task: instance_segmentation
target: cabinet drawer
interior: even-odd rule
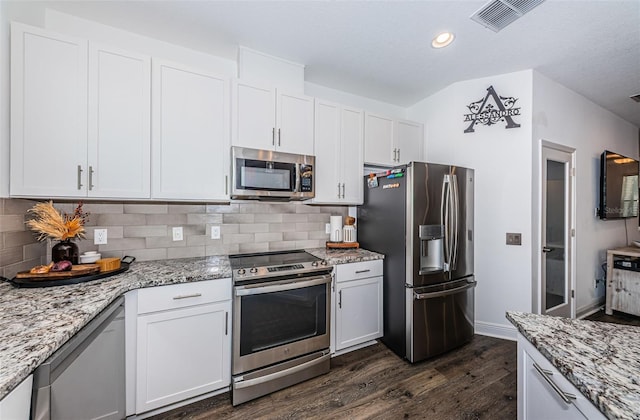
[[[356,263],[340,264],[336,266],[336,280],[338,283],[346,281],[383,275],[383,260],[372,260],[374,261],[358,262]]]
[[[138,314],[142,314],[152,312],[179,308],[196,305],[231,300],[231,279],[221,279],[154,287],[138,290]]]

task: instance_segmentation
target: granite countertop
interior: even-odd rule
[[[517,312],[507,312],[506,318],[517,327],[520,333],[530,342],[589,400],[609,419],[640,419],[640,327],[548,316]]]
[[[72,285],[42,288],[16,288],[5,282],[0,282],[0,400],[92,319],[112,302],[128,291],[141,288],[197,281],[231,278],[231,270],[227,256],[210,256],[210,257],[134,262],[126,272],[108,278]],[[311,254],[327,260],[330,265],[378,259],[382,259],[383,255],[360,249],[335,251],[316,248],[306,250]]]

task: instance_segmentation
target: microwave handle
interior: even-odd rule
[[[300,192],[301,190],[301,169],[300,164],[295,164],[295,185],[294,192]]]

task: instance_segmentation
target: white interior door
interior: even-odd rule
[[[555,316],[572,317],[574,301],[572,279],[573,268],[572,249],[574,233],[573,224],[574,205],[573,200],[573,179],[574,175],[573,158],[573,152],[557,149],[547,146],[542,146],[542,185],[541,225],[542,247],[540,266],[541,280],[540,292],[541,313]]]

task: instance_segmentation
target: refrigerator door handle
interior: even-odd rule
[[[450,214],[451,192],[451,184],[449,175],[445,175],[443,181],[441,199],[441,224],[444,225],[444,272],[450,271],[451,263],[451,244],[450,225],[451,221],[449,220]]]
[[[477,285],[477,281],[472,281],[465,285],[448,290],[433,292],[421,293],[413,292],[414,300],[419,300],[428,299],[446,296],[454,294],[473,288]]]
[[[450,178],[452,192],[451,197],[452,203],[451,208],[452,216],[451,214],[452,226],[452,247],[451,270],[457,270],[458,249],[459,243],[458,244],[459,228],[459,197],[457,177],[456,175],[451,175],[451,180]]]

